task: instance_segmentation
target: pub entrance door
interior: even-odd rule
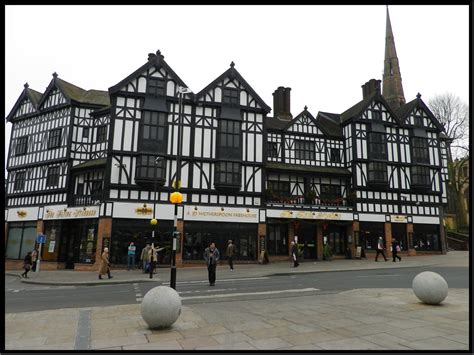
[[[296,230],[294,234],[298,236],[298,245],[299,255],[300,259],[307,260],[315,260],[317,257],[316,229],[316,224],[303,223],[299,224],[297,231]]]

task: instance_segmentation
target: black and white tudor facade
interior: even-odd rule
[[[380,93],[380,81],[372,79],[364,85],[362,100],[341,114],[321,112],[314,116],[306,108],[293,118],[290,109],[290,88],[279,87],[274,93],[273,117],[268,116],[271,110],[235,68],[234,64],[199,93],[184,93],[180,112],[179,87],[188,87],[166,62],[159,51],[149,55],[147,62],[107,92],[82,89],[54,76],[44,94],[26,86],[6,120],[13,125],[7,169],[8,175],[5,218],[7,264],[13,265],[34,248],[37,233],[46,234],[46,242],[42,250],[43,267],[85,269],[98,267],[100,252],[108,245],[114,264],[126,263],[127,244],[133,240],[140,250],[152,235],[151,217],[158,219],[154,242],[167,248],[160,258],[160,264],[168,264],[175,207],[168,201],[176,179],[179,121],[182,125],[181,154],[181,189],[184,200],[178,211],[179,242],[177,259],[178,265],[200,261],[205,247],[213,240],[222,252],[229,238],[237,245],[237,260],[256,262],[265,250],[271,260],[287,259],[290,243],[296,236],[302,259],[322,260],[324,243],[338,256],[355,255],[359,246],[370,256],[377,237],[383,236],[388,244],[393,236],[400,241],[403,252],[412,255],[422,251],[445,252],[442,206],[446,203],[447,149],[442,127],[419,96],[394,111]]]

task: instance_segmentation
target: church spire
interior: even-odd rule
[[[396,109],[405,103],[405,99],[403,91],[402,81],[398,59],[395,47],[395,44],[387,4],[386,31],[385,54],[383,80],[382,94],[390,105],[392,109]]]

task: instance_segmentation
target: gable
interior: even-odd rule
[[[25,97],[22,101],[19,106],[16,110],[13,116],[13,118],[17,118],[26,115],[36,112],[36,110],[33,104],[29,98]]]
[[[322,131],[318,126],[315,121],[308,113],[304,112],[291,121],[290,125],[285,129],[290,132],[305,133],[324,135]]]
[[[433,121],[430,116],[423,108],[419,107],[415,107],[406,117],[404,123],[408,125],[415,125],[419,126],[415,123],[415,118],[417,122],[420,118],[424,125],[418,127],[432,128],[436,130],[437,126]]]
[[[387,108],[388,106],[377,100],[372,100],[361,114],[360,117],[362,119],[372,120],[376,120],[380,122],[392,123],[394,124],[398,122],[395,117],[391,112],[391,110]],[[376,117],[380,117],[379,119]]]
[[[57,87],[55,87],[50,90],[49,91],[45,97],[41,100],[40,109],[44,109],[67,103],[68,101],[64,95],[62,93]]]

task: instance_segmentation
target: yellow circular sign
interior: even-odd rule
[[[157,220],[155,219],[151,219],[150,223],[152,224],[150,225],[156,225],[157,224]]]
[[[177,192],[173,192],[170,196],[170,202],[173,204],[178,204],[182,203],[183,199],[183,197],[181,193],[176,191]]]

